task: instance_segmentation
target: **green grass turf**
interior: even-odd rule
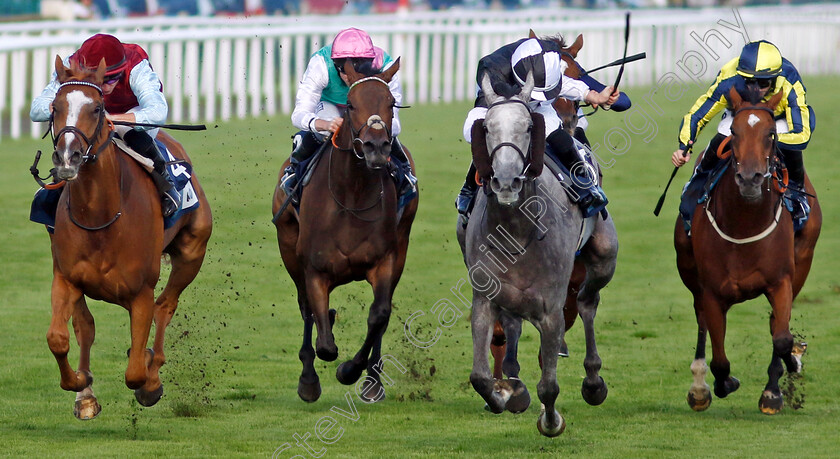
[[[292,129],[286,117],[217,123],[206,133],[175,133],[191,154],[213,210],[215,225],[202,271],[184,295],[167,336],[167,363],[161,371],[167,391],[157,407],[140,408],[123,382],[129,338],[127,313],[120,307],[89,301],[99,329],[92,357],[95,389],[104,410],[96,420],[81,423],[72,417],[73,394],[60,390],[58,370],[44,338],[50,319],[51,260],[47,232],[27,220],[34,184],[26,171],[36,148],[49,149],[48,141],[4,139],[0,146],[4,163],[0,177],[2,296],[0,307],[0,454],[19,456],[179,456],[268,457],[285,442],[293,446],[280,456],[307,455],[294,436],[306,436],[315,453],[335,457],[528,457],[537,455],[594,457],[759,456],[827,457],[836,454],[840,409],[840,321],[836,320],[840,291],[835,254],[840,250],[836,176],[840,161],[834,151],[840,140],[836,78],[808,78],[809,97],[820,122],[806,155],[806,166],[820,195],[825,220],[811,275],[793,310],[792,328],[810,342],[799,393],[805,395],[804,407],[771,417],[760,414],[757,407],[772,349],[768,328],[769,305],[762,299],[735,306],[730,313],[726,348],[741,389],[698,414],[686,405],[696,333],[690,294],[681,284],[675,268],[672,234],[679,192],[690,172],[681,170],[670,191],[662,216],[655,218],[651,212],[672,169],[669,158],[676,145],[676,126],[700,89],[691,88],[676,103],[654,94],[660,113],[644,101],[645,89],[628,91],[658,128],[644,133],[642,113],[629,118],[637,134],[625,125],[623,113],[598,113],[591,121],[590,140],[601,145],[599,155],[616,163],[604,173],[621,246],[616,276],[603,293],[595,328],[609,395],[603,406],[590,407],[580,398],[584,350],[582,328],[578,323],[567,335],[571,357],[558,363],[559,407],[569,426],[559,439],[545,439],[536,431],[537,332],[526,324],[520,354],[522,377],[532,392],[533,404],[525,414],[489,415],[468,381],[472,358],[468,311],[428,349],[415,348],[404,337],[404,320],[418,309],[427,312],[439,298],[455,300],[449,289],[467,275],[454,237],[455,217],[453,202],[469,160],[469,147],[461,138],[461,126],[469,104],[426,106],[402,111],[403,141],[415,155],[422,193],[405,272],[396,293],[394,311],[382,348],[408,368],[406,374],[390,371],[394,381],[383,404],[365,405],[353,396],[359,419],[352,420],[330,411],[333,406],[347,410],[347,387],[334,380],[336,363],[315,362],[324,388],[318,403],[304,404],[297,396],[301,323],[292,285],[282,265],[270,219],[270,201],[281,162],[288,156]],[[335,331],[341,361],[354,354],[362,342],[371,294],[365,283],[339,288],[330,296],[338,315]],[[604,146],[604,135],[611,126],[624,128],[631,145],[621,156]],[[342,436],[327,446],[314,437],[316,423],[327,415],[338,421],[328,436]],[[419,337],[429,338],[436,324],[429,314],[417,320]],[[77,346],[71,343],[71,362],[76,365]]]

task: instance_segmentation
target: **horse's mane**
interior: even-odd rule
[[[553,42],[559,46],[559,48],[563,49],[568,47],[568,45],[565,41],[564,37],[560,33],[550,36],[544,36],[540,39],[543,40]]]
[[[757,105],[762,101],[762,96],[759,88],[755,86],[747,85],[744,90],[740,91],[739,92],[744,102],[753,105]],[[736,110],[738,107],[732,107],[730,102],[730,109]]]

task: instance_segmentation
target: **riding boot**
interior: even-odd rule
[[[180,193],[175,188],[166,168],[166,160],[154,141],[146,131],[142,131],[131,129],[124,134],[123,139],[128,145],[132,149],[144,157],[153,160],[153,170],[150,174],[161,198],[162,213],[164,218],[170,217],[178,210],[181,199]]]
[[[591,145],[585,133],[584,129],[580,127],[576,127],[574,133],[574,138],[576,139],[583,144],[591,148]]]
[[[575,202],[579,205],[585,218],[591,216],[605,208],[608,200],[603,190],[599,185],[593,169],[581,156],[575,147],[572,137],[566,132],[558,128],[547,137],[546,141],[558,159],[569,171],[572,184],[568,191]]]
[[[793,220],[795,231],[799,231],[805,224],[810,213],[811,208],[807,201],[807,195],[804,188],[804,166],[802,158],[802,152],[794,150],[780,149],[782,157],[788,170],[789,182],[788,186],[785,192],[785,205],[790,212]]]
[[[475,166],[471,163],[465,179],[465,181],[455,201],[456,207],[459,214],[459,221],[464,228],[468,222],[468,219],[474,205],[475,197],[477,192],[478,186],[475,180],[476,170]]]
[[[306,131],[299,131],[293,138],[293,149],[290,158],[290,165],[286,167],[280,183],[286,194],[292,198],[292,202],[296,204],[299,202],[300,194],[296,188],[299,180],[300,168],[301,163],[307,160],[317,151],[321,144],[312,132]]]
[[[399,202],[398,206],[402,207],[416,197],[417,193],[417,179],[412,170],[411,165],[398,139],[394,137],[391,144],[391,153],[390,153],[392,168],[392,176],[398,188],[397,193]]]

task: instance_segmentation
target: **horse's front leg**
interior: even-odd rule
[[[498,313],[483,293],[474,290],[473,297],[471,323],[473,343],[473,367],[470,377],[470,382],[478,394],[482,396],[491,412],[499,414],[504,411],[506,403],[514,393],[507,381],[498,381],[493,378],[489,368],[488,355],[494,325],[497,319]]]
[[[792,301],[792,287],[790,278],[785,278],[781,284],[769,290],[766,295],[771,304],[772,310],[770,321],[770,327],[773,343],[773,353],[768,370],[768,382],[760,398],[759,407],[762,413],[771,415],[780,412],[783,406],[783,397],[779,385],[779,380],[784,373],[783,360],[786,364],[788,372],[799,372],[799,361],[793,355],[793,337],[789,329]]]
[[[374,297],[369,313],[367,334],[364,342],[353,358],[344,362],[337,368],[336,375],[339,382],[349,385],[355,383],[361,376],[362,371],[367,367],[368,373],[363,386],[362,396],[370,401],[378,401],[384,398],[384,390],[381,385],[379,373],[376,371],[380,358],[381,341],[389,323],[392,307],[392,298],[394,287],[393,280],[396,256],[392,255],[385,258],[367,273],[367,280],[373,289]]]
[[[712,346],[712,352],[713,356],[709,366],[715,378],[714,387],[714,392],[717,397],[724,398],[739,388],[740,382],[730,374],[730,364],[725,351],[726,314],[724,309],[726,306],[722,300],[705,289],[701,294],[702,309]]]
[[[83,373],[90,373],[90,350],[95,338],[95,326],[94,319],[86,304],[84,296],[81,296],[75,306],[72,321],[77,342],[80,348],[79,367],[79,371]],[[95,418],[101,411],[101,407],[92,391],[92,384],[77,394],[74,409],[74,415],[81,420],[87,420]]]
[[[309,269],[305,275],[307,303],[314,317],[314,322],[317,329],[318,335],[316,339],[316,355],[322,360],[330,362],[336,360],[338,353],[333,334],[329,308],[329,294],[330,282],[327,276],[323,273]]]
[[[81,301],[84,293],[66,280],[64,276],[55,269],[51,293],[52,313],[51,323],[46,336],[48,345],[56,360],[59,368],[61,379],[60,385],[63,390],[79,392],[90,386],[94,380],[89,370],[83,370],[77,371],[73,370],[67,358],[69,351],[69,334],[68,323],[79,301]]]
[[[545,436],[552,437],[560,435],[565,430],[565,422],[563,418],[555,408],[555,403],[559,393],[559,387],[557,381],[557,365],[558,355],[565,328],[565,322],[561,310],[560,303],[549,311],[540,321],[534,323],[540,333],[540,352],[542,359],[542,365],[541,378],[537,386],[539,399],[543,403],[537,423],[538,430]]]
[[[591,237],[581,254],[586,270],[586,276],[577,298],[577,308],[584,327],[586,347],[586,353],[584,361],[586,376],[582,384],[581,392],[584,399],[589,405],[599,405],[606,399],[608,391],[603,379],[599,374],[602,362],[597,350],[594,327],[594,321],[600,299],[600,290],[604,288],[612,278],[615,270],[618,247],[617,237],[611,218],[604,221],[599,219]]]

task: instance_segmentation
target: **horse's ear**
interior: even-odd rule
[[[104,81],[105,74],[107,69],[107,65],[104,56],[100,61],[96,71],[94,75],[94,83],[101,86]]]
[[[784,95],[782,91],[780,91],[772,97],[771,98],[766,104],[768,108],[772,109],[770,110],[775,110],[776,107],[781,100]]]
[[[57,80],[61,83],[67,81],[68,77],[68,68],[64,66],[63,62],[60,56],[56,54],[55,63],[55,69],[57,76]]]
[[[348,85],[352,85],[356,81],[364,77],[363,75],[357,72],[353,66],[350,59],[346,59],[344,65],[344,69],[345,73],[348,77],[348,81],[349,81]]]
[[[545,121],[543,115],[532,111],[531,116],[533,123],[531,133],[531,149],[530,166],[527,172],[528,178],[538,178],[542,173],[544,165],[544,155],[546,142],[545,137]]]
[[[386,82],[390,82],[393,77],[400,68],[400,58],[398,57],[394,63],[386,70],[378,76]]]
[[[526,80],[518,96],[522,100],[526,103],[530,101],[531,93],[535,85],[534,80],[533,72],[529,71],[526,77]]]
[[[495,92],[492,86],[491,80],[489,74],[485,71],[482,76],[481,83],[481,88],[488,106],[493,104],[499,97]]]
[[[743,99],[733,85],[729,92],[729,101],[730,107],[733,111],[738,109],[743,103]]]
[[[534,29],[529,29],[529,35],[528,37],[529,39],[533,38],[537,38],[537,36],[533,30]]]
[[[567,52],[576,58],[580,50],[583,46],[584,42],[582,33],[580,34],[569,48],[566,49]]]
[[[484,119],[477,119],[474,123],[471,129],[471,149],[473,161],[479,176],[482,180],[486,182],[492,177],[493,173],[492,165],[490,159],[486,141],[486,132],[484,128]]]

